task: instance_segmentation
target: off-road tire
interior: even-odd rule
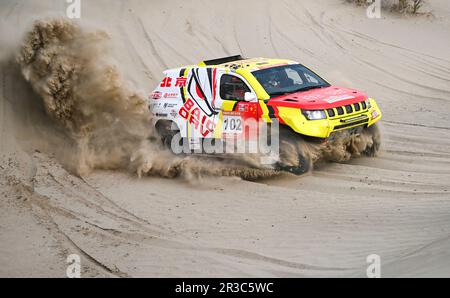
[[[176,136],[179,132],[179,130],[173,128],[173,122],[169,121],[159,121],[155,126],[163,146],[168,149],[171,150],[172,141],[175,135]]]
[[[369,135],[372,139],[373,143],[365,149],[362,153],[363,155],[367,156],[372,157],[376,156],[381,146],[381,137],[380,130],[377,124],[376,124],[364,129],[363,133]]]
[[[279,137],[280,143],[280,158],[275,166],[277,170],[287,172],[296,175],[301,175],[306,173],[310,171],[312,167],[313,163],[311,157],[307,153],[302,150],[302,143],[307,142],[297,133],[296,133],[287,127],[280,126],[280,133]],[[289,155],[294,155],[298,159],[294,162],[291,161],[293,160],[287,161],[286,158]]]

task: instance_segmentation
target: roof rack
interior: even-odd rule
[[[241,55],[234,55],[236,56],[232,56],[221,58],[210,60],[204,61],[203,63],[207,66],[218,65],[222,64],[236,61],[245,60]]]

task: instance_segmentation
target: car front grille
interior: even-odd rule
[[[341,119],[340,121],[341,123],[333,127],[333,131],[335,131],[361,125],[366,125],[369,121],[369,117],[359,116],[362,113],[367,111],[368,108],[365,102],[361,102],[329,109],[326,110],[329,119]],[[349,117],[354,116],[356,117]]]
[[[328,109],[327,112],[329,117],[334,117],[336,113],[335,113],[334,109]]]
[[[365,102],[361,102],[359,103],[355,103],[355,104],[338,107],[334,108],[330,108],[326,110],[327,114],[329,118],[334,118],[338,116],[349,115],[354,114],[352,113],[362,112],[367,110],[367,106]]]

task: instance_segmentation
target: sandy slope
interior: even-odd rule
[[[402,17],[385,13],[381,20],[367,20],[364,10],[335,1],[248,1],[236,10],[233,0],[219,4],[212,1],[83,1],[83,24],[107,29],[111,33],[120,67],[139,88],[147,92],[156,84],[163,69],[235,53],[251,56],[286,57],[301,61],[315,69],[331,82],[364,90],[378,100],[385,115],[383,126],[384,147],[379,157],[374,159],[357,159],[345,164],[325,164],[306,177],[296,178],[286,176],[254,183],[234,178],[210,178],[192,182],[151,177],[139,180],[131,174],[120,172],[97,172],[82,178],[72,176],[44,152],[57,145],[60,133],[46,116],[31,90],[21,78],[16,66],[8,60],[8,54],[18,38],[36,18],[59,15],[64,11],[64,1],[2,1],[0,15],[2,23],[0,129],[1,176],[0,183],[0,276],[65,276],[65,257],[72,252],[82,255],[83,276],[365,276],[366,256],[375,253],[382,257],[382,276],[450,276],[450,99],[450,6],[447,0],[433,0],[426,8],[434,12],[434,17]]]

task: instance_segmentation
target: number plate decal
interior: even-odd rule
[[[242,134],[243,128],[243,122],[242,118],[239,114],[235,113],[225,114],[224,112],[223,119],[222,127],[223,129],[223,133],[230,134]]]

